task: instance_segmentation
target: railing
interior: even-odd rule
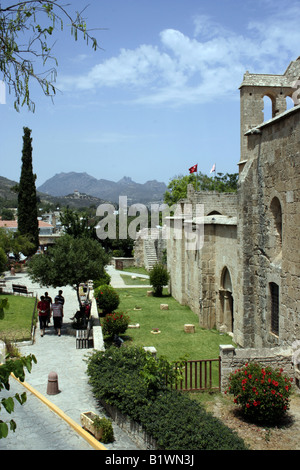
[[[176,368],[181,371],[181,380],[179,379],[173,384],[172,388],[183,391],[220,391],[221,387],[221,360],[220,357],[217,359],[212,359],[196,360],[184,361],[180,363],[176,363]]]

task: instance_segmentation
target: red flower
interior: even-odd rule
[[[272,383],[274,386],[278,386],[278,382],[274,380],[273,379]]]

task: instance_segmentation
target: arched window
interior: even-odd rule
[[[274,116],[274,107],[272,98],[269,96],[265,95],[263,98],[264,104],[264,111],[263,109],[264,115],[264,122],[269,120],[273,118]]]
[[[213,211],[211,211],[208,215],[207,213],[208,216],[213,215],[223,215],[221,213],[215,210]]]
[[[279,334],[279,286],[275,283],[272,282],[269,284],[270,288],[270,297],[271,319],[271,332],[276,335],[278,336]]]
[[[223,271],[222,278],[222,288],[230,292],[232,292],[232,286],[230,274],[226,266]]]
[[[289,96],[287,96],[286,99],[286,108],[287,110],[292,109],[295,105],[293,99]]]
[[[270,206],[271,212],[273,216],[272,231],[275,238],[275,244],[274,248],[280,251],[282,246],[282,211],[280,202],[278,198],[274,197],[271,202]]]
[[[225,327],[227,332],[234,332],[234,302],[232,284],[231,278],[228,268],[224,267],[221,278],[221,288],[219,291],[220,295],[221,311],[220,323]]]

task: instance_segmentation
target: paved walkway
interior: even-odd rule
[[[145,285],[126,285],[121,275],[135,276],[135,277],[143,279],[149,279],[148,275],[137,274],[135,273],[117,270],[112,266],[110,265],[108,266],[107,266],[106,270],[111,277],[111,284],[113,287],[120,288],[124,288],[145,287],[152,287],[148,284],[150,283],[145,282]]]
[[[61,337],[56,336],[52,323],[42,338],[37,328],[34,344],[25,344],[20,347],[21,355],[35,354],[38,363],[33,365],[32,372],[26,374],[25,382],[44,398],[44,402],[33,393],[24,389],[24,385],[11,378],[11,390],[5,393],[9,396],[26,391],[27,395],[27,401],[23,406],[16,404],[15,411],[10,417],[3,408],[0,412],[0,419],[4,420],[13,419],[18,423],[16,433],[10,432],[7,438],[0,440],[0,450],[93,450],[98,441],[88,440],[76,431],[76,425],[81,431],[80,414],[87,411],[92,411],[101,416],[106,415],[93,396],[87,379],[85,357],[92,350],[84,349],[76,349],[76,341],[75,336],[66,335],[66,325],[72,323],[70,319],[78,309],[76,292],[70,287],[61,287],[65,298],[64,319],[64,324]],[[103,445],[106,450],[138,450],[132,440],[117,426],[113,422],[115,442]],[[8,285],[12,282],[26,285],[29,291],[33,290],[40,297],[47,290],[50,296],[54,298],[59,289],[45,288],[32,283],[25,273],[17,274],[12,278],[7,272],[6,279]],[[51,396],[47,395],[48,376],[50,372],[56,372],[58,376],[58,386],[60,393]],[[117,286],[118,273],[115,273],[113,269],[109,269],[112,279],[112,285]],[[70,423],[75,425],[75,429]]]

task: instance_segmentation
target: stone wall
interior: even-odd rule
[[[242,170],[248,157],[249,159],[247,148],[248,143],[245,135],[247,131],[264,122],[264,97],[266,96],[272,101],[272,118],[286,111],[287,107],[286,98],[293,96],[295,83],[300,77],[300,57],[295,61],[291,62],[283,75],[255,74],[247,72],[244,74],[243,81],[240,87],[241,138],[240,169]]]
[[[182,221],[177,217],[170,218],[170,236],[167,242],[168,262],[168,269],[171,275],[170,286],[170,294],[182,304],[188,305],[198,316],[200,326],[206,328],[221,327],[230,333],[233,329],[234,305],[233,298],[238,289],[238,282],[236,265],[237,261],[236,218],[236,193],[195,192],[189,187],[188,198],[180,203],[193,203],[193,207],[197,204],[204,204],[204,214],[213,213],[213,215],[205,215],[202,221],[194,220],[194,226],[197,231],[197,224],[203,224],[204,243],[201,249],[187,249],[185,243],[184,225],[182,223],[182,230],[181,237],[176,236],[175,228],[177,223]],[[224,271],[228,270],[231,285],[229,290],[223,286]],[[230,297],[228,305],[226,300]]]
[[[243,320],[238,336],[238,343],[245,347],[273,347],[277,345],[290,344],[300,338],[300,192],[300,105],[273,119],[257,127],[257,133],[247,133],[248,141],[248,160],[240,178],[238,194],[238,262],[242,286],[242,294],[239,299],[239,310]],[[274,333],[271,328],[271,298],[270,289],[271,283],[279,287],[279,331]]]
[[[296,378],[294,364],[293,366],[292,359],[291,350],[285,350],[281,348],[244,349],[237,349],[231,345],[220,345],[221,371],[221,391],[225,391],[228,387],[228,381],[229,375],[237,369],[243,367],[246,363],[253,362],[261,364],[266,367],[269,366],[275,369],[283,369],[283,373],[294,379]]]
[[[241,140],[240,173],[237,193],[195,192],[192,186],[188,187],[187,198],[179,203],[183,207],[186,202],[193,205],[194,226],[197,227],[196,204],[204,204],[204,244],[201,250],[186,250],[184,236],[179,239],[175,236],[176,217],[171,218],[171,235],[167,241],[168,269],[171,275],[170,292],[180,303],[188,305],[198,315],[200,326],[210,328],[215,326],[223,331],[232,332],[234,342],[243,348],[274,348],[278,346],[288,347],[300,339],[300,120],[300,104],[286,111],[286,97],[291,97],[295,91],[295,82],[300,79],[300,58],[291,63],[283,75],[245,74],[241,89]],[[273,104],[272,119],[263,122],[264,96],[268,96]]]
[[[218,213],[221,215],[232,216],[232,217],[236,216],[237,198],[236,193],[221,193],[214,191],[195,191],[192,185],[188,185],[187,194],[187,199],[182,202],[184,202],[193,204],[194,207],[196,203],[197,204],[204,204],[204,215],[206,216],[212,213]]]

